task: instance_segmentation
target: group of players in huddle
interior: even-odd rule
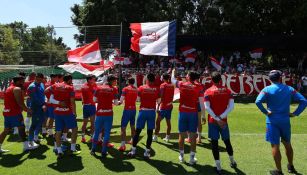
[[[131,157],[135,156],[140,134],[147,124],[147,138],[144,158],[149,160],[152,141],[157,141],[160,129],[160,122],[165,118],[167,125],[167,132],[164,141],[169,142],[171,131],[171,117],[175,87],[179,88],[180,93],[178,122],[179,136],[179,162],[185,162],[184,153],[184,141],[191,143],[189,164],[193,165],[197,162],[196,155],[196,142],[201,143],[202,124],[206,124],[205,109],[208,114],[208,138],[210,138],[212,151],[216,166],[216,174],[221,174],[222,167],[220,163],[218,141],[221,136],[228,152],[231,167],[236,168],[237,164],[233,156],[233,150],[230,140],[230,135],[226,117],[234,109],[234,100],[229,89],[221,85],[221,75],[218,71],[211,74],[213,84],[210,88],[205,90],[203,85],[199,82],[200,74],[193,71],[188,73],[184,82],[175,77],[176,73],[174,69],[171,74],[166,73],[162,75],[163,82],[158,88],[155,84],[155,74],[149,73],[146,77],[146,84],[139,87],[134,87],[135,81],[132,77],[128,79],[128,86],[122,89],[121,96],[117,87],[117,77],[111,74],[107,76],[107,81],[102,84],[97,84],[95,75],[90,75],[86,77],[87,82],[81,86],[83,110],[83,118],[81,142],[88,142],[85,138],[87,125],[90,121],[91,147],[90,155],[96,155],[97,145],[102,144],[101,155],[102,159],[107,156],[108,148],[115,146],[109,142],[113,119],[113,105],[119,105],[124,104],[124,109],[121,121],[121,144],[118,151],[126,151],[126,127],[130,122],[131,138],[127,143],[133,145],[127,155]],[[8,151],[1,148],[2,144],[12,128],[17,127],[19,135],[24,143],[23,151],[36,149],[39,145],[38,135],[41,131],[43,135],[49,134],[55,138],[55,151],[59,160],[64,156],[62,141],[67,139],[67,131],[71,129],[71,146],[67,154],[75,155],[81,152],[76,146],[78,128],[77,127],[77,117],[74,88],[72,84],[72,76],[68,74],[61,77],[57,75],[51,75],[51,80],[44,84],[44,74],[38,73],[30,79],[30,83],[25,81],[25,76],[21,75],[14,77],[12,82],[5,92],[3,113],[5,130],[0,134],[0,153]],[[306,106],[306,99],[296,92],[289,94],[301,102],[297,110],[292,115],[298,116]],[[261,108],[262,102],[268,102],[266,87],[258,101],[257,106],[269,117],[271,109]],[[28,115],[25,122],[27,126],[29,117],[33,118],[30,127],[25,128],[22,111],[26,111]],[[136,119],[136,101],[140,102],[139,112]],[[272,143],[274,137],[267,134],[267,139],[274,145],[279,143]],[[277,165],[277,170],[272,171],[271,174],[280,173],[281,169]],[[290,168],[294,170],[293,163],[289,162]],[[27,106],[23,101],[27,95]],[[55,121],[55,134],[53,134],[53,125]],[[286,137],[277,134],[278,139]],[[27,139],[26,128],[29,132]],[[271,74],[277,76],[276,71]]]

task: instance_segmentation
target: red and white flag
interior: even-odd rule
[[[125,57],[124,60],[124,65],[128,65],[132,64],[132,62],[130,58],[129,57]]]
[[[185,62],[187,62],[194,63],[196,58],[196,54],[192,53],[190,53],[186,55],[185,58]]]
[[[69,62],[88,63],[96,63],[101,61],[101,56],[98,39],[93,42],[85,45],[76,49],[67,51],[67,55],[68,59]]]
[[[262,57],[263,49],[264,48],[255,48],[257,49],[253,49],[250,53],[251,58],[257,59]]]
[[[220,71],[222,67],[219,61],[215,59],[215,58],[211,56],[210,58],[212,66],[219,71]]]
[[[70,73],[78,72],[84,75],[87,75],[92,74],[96,76],[98,76],[102,74],[107,70],[111,68],[112,68],[113,64],[109,64],[95,65],[90,65],[83,63],[74,63],[72,64],[67,64],[57,66],[59,67]]]
[[[124,57],[115,57],[113,60],[114,65],[120,64],[121,65],[125,64],[124,63]]]
[[[183,46],[185,47],[181,47],[180,49],[183,55],[186,56],[191,53],[197,50],[191,46]]]

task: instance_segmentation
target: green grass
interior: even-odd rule
[[[46,140],[43,141],[42,146],[38,149],[29,153],[22,153],[22,144],[17,142],[16,136],[9,136],[2,147],[11,151],[0,156],[0,175],[15,174],[57,174],[61,173],[70,174],[113,174],[117,173],[126,174],[138,174],[142,175],[157,174],[214,174],[213,168],[214,164],[213,157],[210,148],[210,144],[207,139],[201,144],[197,146],[197,152],[198,164],[195,166],[190,166],[186,164],[180,164],[178,161],[178,140],[177,128],[178,104],[175,104],[172,116],[172,131],[176,134],[172,134],[172,139],[170,143],[166,143],[162,141],[165,131],[165,122],[162,120],[161,131],[161,135],[158,143],[153,143],[152,147],[154,151],[152,153],[153,157],[148,161],[144,161],[142,158],[146,142],[146,131],[142,132],[140,141],[137,150],[137,157],[134,159],[129,159],[124,154],[117,151],[116,149],[120,144],[120,122],[122,110],[122,106],[114,108],[114,120],[111,138],[111,141],[115,144],[115,148],[110,150],[110,153],[106,159],[102,160],[90,156],[89,151],[90,144],[86,144],[80,143],[80,137],[78,137],[78,142],[81,146],[82,152],[78,157],[67,157],[57,162],[56,157],[52,151],[53,147],[52,144],[48,145]],[[235,108],[229,117],[229,123],[231,134],[231,140],[233,145],[235,158],[238,164],[238,170],[230,169],[228,158],[224,144],[220,142],[222,168],[224,169],[225,174],[267,174],[268,170],[275,168],[271,154],[270,144],[264,141],[265,125],[265,118],[258,110],[254,104],[235,104]],[[294,160],[297,170],[302,174],[307,174],[307,168],[306,164],[307,160],[307,137],[306,133],[307,129],[307,112],[304,112],[300,117],[291,119],[292,125],[292,141],[295,155]],[[283,162],[282,163],[284,172],[286,172],[286,158],[282,147]],[[184,158],[189,159],[189,145],[186,145],[185,150],[186,154]],[[81,105],[78,101],[78,116],[82,117]],[[3,130],[3,116],[0,119],[0,130]],[[207,124],[203,132],[205,137],[207,137]],[[2,111],[3,105],[0,100],[0,107]],[[81,122],[77,123],[80,127]],[[126,148],[130,149],[130,145]]]

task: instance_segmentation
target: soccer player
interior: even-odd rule
[[[227,152],[229,156],[230,162],[230,166],[235,169],[237,165],[234,159],[233,154],[233,149],[230,141],[230,137],[229,128],[227,122],[227,117],[228,113],[232,111],[234,107],[234,100],[229,89],[221,85],[221,74],[216,71],[211,73],[213,84],[210,88],[205,91],[205,107],[208,113],[208,136],[211,140],[211,147],[216,166],[215,170],[216,170],[217,174],[222,174],[222,170],[220,162],[219,150],[218,145],[218,141],[221,135],[222,139],[225,143]]]
[[[142,129],[144,129],[146,122],[147,124],[147,137],[146,148],[144,154],[144,158],[149,160],[150,156],[151,144],[152,144],[153,130],[155,127],[155,119],[156,103],[160,104],[159,92],[159,88],[154,85],[155,79],[155,75],[151,73],[150,72],[147,76],[147,81],[146,85],[140,86],[138,89],[138,96],[140,99],[140,109],[137,120],[136,127],[136,133],[133,138],[132,147],[131,151],[127,154],[129,155],[127,156],[134,157],[136,153],[136,147],[139,140],[140,132],[141,134]]]
[[[26,93],[28,88],[31,83],[33,83],[36,77],[36,73],[35,72],[31,72],[28,78],[28,79],[24,84],[24,91],[25,95],[29,95]],[[31,114],[29,113],[28,112],[25,120],[25,129],[28,134],[31,124]],[[31,106],[31,102],[30,97],[27,97],[26,100],[26,104],[29,109]]]
[[[49,137],[53,137],[53,131],[54,115],[54,104],[51,104],[50,102],[50,98],[51,94],[50,87],[56,83],[57,83],[58,79],[58,78],[57,74],[51,74],[50,76],[51,80],[45,84],[45,94],[47,101],[46,103],[47,111],[46,111],[48,119],[47,121],[48,133]]]
[[[156,124],[155,133],[153,137],[153,141],[157,141],[159,132],[160,132],[160,126],[161,120],[166,119],[167,126],[167,130],[165,138],[163,140],[167,142],[170,140],[171,124],[171,115],[173,107],[173,103],[172,105],[174,94],[174,89],[175,89],[173,84],[171,84],[170,79],[170,75],[166,73],[165,72],[162,76],[164,82],[160,85],[160,91],[161,103],[159,107],[158,105],[158,116],[156,122]]]
[[[135,124],[136,106],[136,102],[138,91],[137,93],[137,89],[134,85],[135,81],[135,79],[131,77],[128,80],[128,86],[124,88],[123,87],[122,94],[120,99],[120,103],[123,103],[125,100],[125,105],[122,117],[121,124],[121,146],[119,147],[119,151],[125,151],[126,149],[125,143],[126,141],[126,128],[129,122],[130,122],[131,134],[131,139],[130,143],[132,143],[132,139],[135,134]]]
[[[190,159],[189,163],[192,165],[198,161],[195,156],[196,148],[196,133],[198,124],[197,107],[199,101],[201,106],[201,110],[204,112],[205,108],[204,107],[204,100],[202,91],[198,87],[195,83],[195,81],[197,78],[197,73],[193,71],[189,72],[186,77],[187,82],[177,81],[175,77],[175,69],[173,69],[171,79],[172,83],[176,85],[180,90],[179,111],[178,127],[179,129],[179,152],[180,150],[179,161],[184,163],[184,134],[189,131],[191,142]]]
[[[91,126],[90,124],[91,130],[90,129],[91,136],[93,136],[94,130],[94,123],[95,119],[96,107],[95,103],[93,100],[93,94],[97,87],[96,82],[96,78],[95,76],[90,74],[86,78],[87,82],[82,85],[81,90],[82,94],[83,112],[83,118],[82,133],[82,137],[81,142],[85,143],[86,142],[85,135],[87,124],[90,119]]]
[[[78,131],[76,118],[77,118],[75,99],[75,94],[74,89],[72,85],[72,76],[68,74],[63,77],[64,82],[55,84],[51,86],[51,91],[52,95],[50,97],[50,102],[54,104],[55,104],[54,115],[55,115],[56,141],[58,159],[62,158],[64,154],[61,147],[61,135],[64,128],[71,129],[72,129],[72,136],[70,154],[75,155],[79,154],[81,152],[76,149],[77,130]]]
[[[118,90],[116,86],[117,84],[117,79],[114,75],[110,74],[107,78],[107,84],[97,86],[97,88],[95,92],[94,93],[94,101],[98,103],[97,107],[95,123],[95,128],[93,140],[92,144],[91,155],[95,155],[95,152],[97,145],[99,135],[103,128],[104,132],[103,144],[102,147],[101,158],[105,158],[107,155],[108,148],[108,144],[110,139],[110,132],[112,127],[113,119],[113,104],[117,105],[119,104],[118,97]]]
[[[287,169],[289,173],[296,173],[293,163],[293,151],[291,143],[291,134],[290,117],[298,116],[303,112],[306,107],[307,103],[306,99],[292,87],[285,85],[281,83],[281,77],[282,73],[277,70],[272,70],[269,74],[269,78],[273,83],[269,86],[265,87],[259,94],[255,102],[257,106],[266,116],[266,141],[270,142],[272,149],[272,153],[276,166],[276,170],[272,170],[269,172],[273,175],[283,175],[281,165],[280,140],[280,138],[286,150],[286,154],[288,161]],[[294,101],[298,101],[299,105],[296,110],[292,113],[290,113],[290,105],[292,100]],[[267,103],[267,109],[261,104],[265,102]]]
[[[25,151],[37,148],[35,147],[31,147],[28,142],[26,138],[25,128],[23,120],[22,111],[27,111],[25,112],[31,113],[31,109],[27,107],[24,103],[24,97],[22,93],[22,89],[24,85],[24,77],[20,76],[17,76],[13,78],[13,82],[7,89],[4,95],[4,108],[3,112],[4,120],[4,130],[0,135],[0,153],[7,152],[9,151],[1,148],[2,145],[11,128],[16,127],[18,127],[18,132],[20,137],[23,142],[23,150]]]
[[[29,131],[29,135],[28,139],[31,146],[40,146],[35,143],[40,143],[40,141],[38,137],[38,135],[42,127],[42,125],[45,120],[45,115],[44,111],[46,110],[45,102],[44,87],[43,83],[44,77],[44,75],[40,73],[39,72],[36,76],[35,81],[29,85],[28,90],[27,88],[27,93],[30,98],[31,107],[32,113],[32,117],[31,126]]]

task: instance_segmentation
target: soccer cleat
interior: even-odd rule
[[[287,165],[288,173],[294,174],[298,173],[297,172],[293,165],[288,165],[290,164]]]
[[[157,142],[158,140],[158,138],[155,134],[152,139],[153,141]]]
[[[132,145],[132,140],[130,140],[126,143]]]
[[[166,137],[162,139],[166,142],[169,142],[170,139],[167,137]]]
[[[62,152],[61,152],[57,154],[57,160],[62,159],[64,157],[64,153]]]
[[[144,158],[145,160],[149,160],[150,158],[150,153],[146,151],[144,153]]]
[[[117,149],[122,152],[124,152],[126,150],[126,146],[124,145],[121,146]]]
[[[14,135],[18,135],[19,133],[18,132],[18,128],[15,128],[14,126],[14,132],[13,133]]]
[[[95,151],[91,150],[90,153],[90,155],[95,156],[96,156],[96,155]]]
[[[86,143],[86,141],[85,137],[82,137],[81,141],[82,143]]]
[[[135,157],[135,152],[131,151],[127,154],[128,157],[133,158]]]
[[[282,171],[276,170],[271,170],[270,173],[272,175],[283,175]]]
[[[216,167],[214,168],[217,175],[222,175],[222,170],[218,170]]]
[[[102,160],[103,159],[107,157],[108,153],[103,153],[102,151],[101,156]]]
[[[196,141],[197,144],[201,144],[202,143],[201,139],[197,138]]]
[[[3,153],[9,152],[9,150],[6,150],[1,148],[0,150],[0,154]]]
[[[110,143],[108,143],[107,146],[109,148],[113,148],[114,146],[114,144]]]
[[[29,149],[32,150],[33,150],[39,147],[39,144],[37,144],[33,141],[29,143]]]
[[[190,143],[191,143],[191,142],[190,138],[186,138],[185,141],[185,142]]]
[[[196,160],[195,155],[192,159],[191,157],[189,163],[191,165],[195,165],[197,162],[197,158]]]
[[[180,163],[184,163],[185,162],[184,157],[185,156],[180,154],[179,157],[179,161]]]
[[[237,163],[234,161],[230,163],[230,167],[235,169],[236,167],[237,169]]]

